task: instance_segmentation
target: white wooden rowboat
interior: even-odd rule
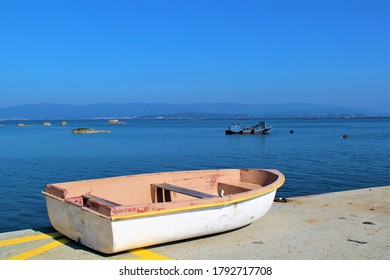
[[[105,253],[110,253],[217,233],[239,228],[249,224],[263,216],[272,205],[276,191],[283,184],[285,179],[283,174],[276,170],[258,169],[223,169],[221,170],[208,170],[169,172],[135,175],[89,180],[51,184],[46,185],[42,193],[45,195],[48,213],[51,223],[56,230],[68,237],[92,249]]]

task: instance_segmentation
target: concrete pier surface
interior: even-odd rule
[[[161,260],[165,259],[182,260],[390,260],[390,186],[354,190],[301,197],[288,198],[288,202],[275,202],[268,213],[262,218],[248,226],[232,231],[215,235],[133,250],[111,255],[100,254],[66,238],[51,228],[38,230],[31,229],[5,233],[0,233],[0,260],[34,259],[39,260],[93,260],[116,259]]]

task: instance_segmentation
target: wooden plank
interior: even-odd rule
[[[85,204],[88,199],[92,199],[96,201],[112,207],[118,206],[122,205],[111,201],[107,200],[103,198],[99,197],[89,194],[85,195],[82,195],[83,199],[83,203],[85,206]]]
[[[186,195],[191,196],[202,199],[207,198],[219,197],[216,195],[210,194],[194,190],[178,186],[165,183],[161,183],[163,184],[151,184],[151,186],[162,189],[172,191]]]

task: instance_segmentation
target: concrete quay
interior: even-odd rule
[[[14,232],[0,233],[0,260],[20,260],[24,259],[39,260],[109,260],[113,259],[130,260],[162,260],[166,259],[177,260],[390,260],[390,186],[385,186],[316,195],[288,198],[288,202],[275,202],[268,213],[257,221],[246,227],[225,233],[128,251],[111,255],[102,254],[89,249],[61,235],[52,228],[38,230],[30,229]]]

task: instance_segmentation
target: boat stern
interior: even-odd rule
[[[112,221],[105,217],[96,214],[73,202],[57,198],[44,192],[43,193],[45,196],[48,215],[52,226],[59,232],[71,239],[90,248],[107,254],[114,253],[114,240],[112,230]]]

